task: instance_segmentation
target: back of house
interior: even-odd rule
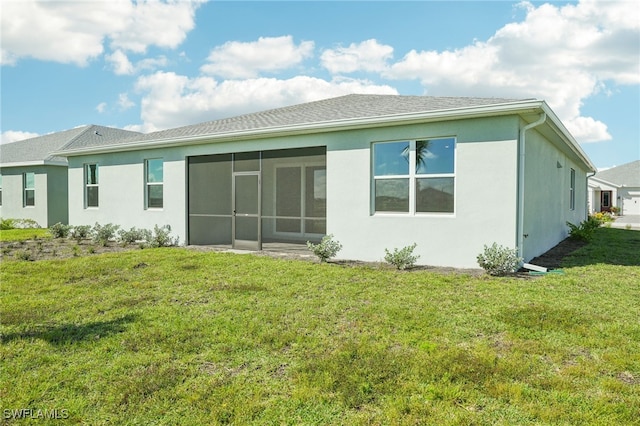
[[[526,261],[554,246],[567,235],[566,221],[579,222],[586,218],[586,175],[596,170],[582,150],[544,101],[488,98],[450,98],[421,96],[349,95],[141,135],[123,140],[70,143],[56,153],[69,159],[69,220],[71,224],[113,223],[125,228],[170,225],[174,234],[185,244],[215,245],[254,250],[277,244],[304,244],[330,234],[343,245],[340,258],[379,262],[386,250],[415,244],[420,264],[477,268],[476,256],[492,242],[518,249]]]

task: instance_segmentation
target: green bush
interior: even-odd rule
[[[570,222],[565,222],[569,228],[569,238],[576,240],[582,241],[589,242],[593,239],[593,234],[596,229],[601,226],[602,222],[597,218],[591,215],[587,220],[583,221],[578,225],[576,225]]]
[[[398,250],[396,247],[391,253],[389,250],[385,249],[385,254],[384,258],[386,262],[391,264],[395,266],[397,270],[402,270],[413,267],[420,256],[418,255],[414,255],[413,252],[417,245],[416,243]]]
[[[171,229],[170,225],[165,225],[161,227],[155,224],[153,233],[148,236],[147,241],[150,247],[159,247],[176,246],[179,242],[179,238],[177,237],[174,238],[170,236]]]
[[[4,218],[0,218],[0,230],[8,230],[15,229],[14,223],[14,219],[9,218],[5,219]]]
[[[103,225],[96,223],[92,230],[92,237],[94,242],[103,246],[107,246],[109,241],[115,239],[116,235],[116,231],[119,229],[119,225],[115,225],[110,223]]]
[[[54,238],[67,238],[69,234],[71,227],[71,226],[63,224],[59,222],[49,227],[49,231],[53,237]]]
[[[81,240],[89,238],[89,237],[91,233],[91,226],[87,225],[79,225],[71,228],[69,232],[69,237],[74,239],[80,242]]]
[[[333,235],[327,235],[322,238],[321,243],[314,244],[307,240],[307,246],[319,259],[321,263],[324,262],[333,257],[342,249],[342,245],[337,241],[333,241]]]
[[[151,233],[149,230],[132,227],[130,230],[119,229],[118,234],[118,239],[123,245],[131,244],[142,241],[148,242],[151,238]]]
[[[482,267],[489,275],[500,276],[510,274],[516,272],[521,266],[523,262],[522,258],[517,255],[517,250],[501,246],[494,242],[491,246],[484,246],[484,251],[477,256],[477,261],[480,267]]]

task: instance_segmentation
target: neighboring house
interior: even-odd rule
[[[591,212],[610,211],[611,207],[618,207],[620,215],[640,215],[640,159],[636,161],[602,171],[589,178],[589,204]]]
[[[98,142],[139,135],[139,133],[95,125],[88,125],[81,127],[15,142],[0,145],[0,218],[32,219],[42,227],[48,227],[58,222],[68,224],[68,175],[66,158],[51,154],[63,148],[68,144],[74,143]]]
[[[69,217],[71,224],[115,223],[127,228],[169,224],[183,244],[226,245],[243,249],[259,249],[270,243],[317,241],[329,233],[344,245],[339,258],[380,261],[387,250],[415,244],[420,264],[477,268],[476,255],[493,242],[515,248],[528,260],[548,250],[567,236],[566,222],[579,223],[587,216],[587,176],[596,169],[548,105],[542,100],[521,100],[370,95],[350,95],[142,135],[123,141],[92,140],[88,143],[71,143],[56,154],[69,158]],[[100,180],[95,184],[88,182],[86,175],[99,170]]]

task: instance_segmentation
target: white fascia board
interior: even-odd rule
[[[562,138],[565,143],[583,162],[590,170],[590,172],[597,172],[597,168],[591,161],[579,144],[557,116],[543,100],[542,105],[543,110],[554,125],[556,133]]]
[[[67,161],[43,160],[39,160],[35,161],[15,162],[0,164],[0,168],[21,167],[46,166],[60,166],[67,167],[68,165]]]
[[[616,188],[620,188],[624,185],[619,185],[605,180],[597,177],[597,175],[595,176],[589,177],[589,186],[591,186],[595,187],[595,185],[590,184],[593,183],[598,183],[606,185],[612,187]]]
[[[273,127],[173,138],[157,139],[153,140],[61,151],[52,153],[52,155],[66,157],[115,152],[134,151],[145,149],[174,147],[189,144],[199,144],[257,139],[263,137],[274,137],[360,129],[364,128],[381,127],[413,124],[443,120],[455,120],[503,115],[508,114],[522,114],[539,111],[544,102],[539,100],[527,100],[517,102],[471,107],[467,107],[434,111],[338,120]]]

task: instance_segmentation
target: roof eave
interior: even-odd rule
[[[126,143],[54,152],[52,155],[66,157],[159,148],[165,148],[179,146],[186,144],[202,144],[254,139],[262,137],[272,137],[319,133],[329,131],[336,131],[353,130],[362,128],[381,127],[442,120],[453,120],[502,115],[506,113],[520,114],[534,111],[540,108],[542,101],[536,100],[522,101],[474,107],[469,107],[414,113],[329,121],[263,128],[174,138],[157,139],[132,143]]]
[[[69,163],[65,160],[36,160],[34,161],[13,162],[5,163],[1,163],[0,168],[19,167],[47,166],[62,166],[67,167]]]
[[[597,172],[597,168],[591,161],[579,144],[557,116],[546,103],[543,101],[541,106],[543,111],[547,114],[548,119],[553,123],[554,131],[560,136],[563,141],[584,164],[588,167],[590,172]]]

